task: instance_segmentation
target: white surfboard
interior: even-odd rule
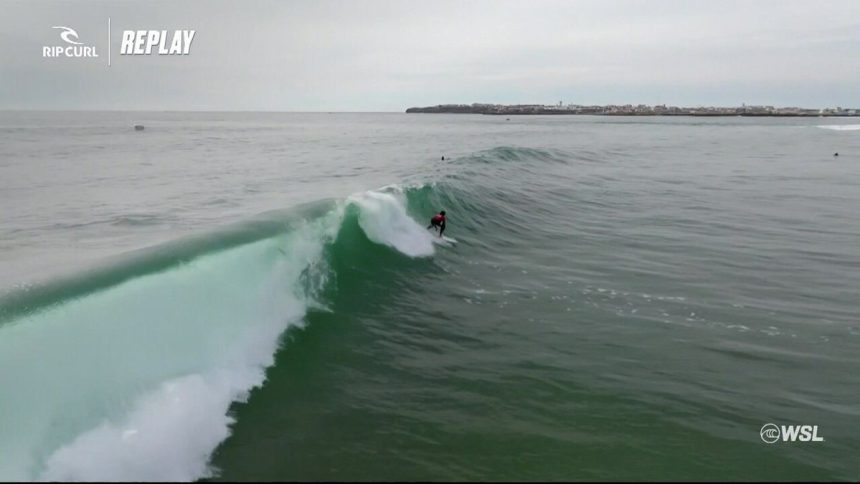
[[[432,239],[434,243],[441,245],[456,245],[458,241],[456,239],[449,237],[443,235],[442,237],[435,236],[434,235]]]

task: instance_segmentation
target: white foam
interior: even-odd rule
[[[262,384],[263,371],[249,369],[244,372],[217,372],[211,376],[192,375],[165,382],[154,392],[143,397],[123,421],[116,423],[106,421],[97,427],[80,435],[74,440],[53,453],[48,459],[40,479],[50,481],[189,481],[213,475],[206,464],[211,451],[229,435],[228,425],[233,421],[226,414],[231,402],[244,396],[247,389]]]
[[[819,128],[840,131],[851,131],[860,130],[860,124],[851,124],[847,125],[822,125],[816,126]]]
[[[403,194],[398,189],[387,192],[377,191],[369,191],[351,196],[348,201],[360,207],[359,224],[369,239],[376,243],[389,246],[410,257],[425,257],[434,255],[433,235],[409,216],[406,211],[406,205]]]

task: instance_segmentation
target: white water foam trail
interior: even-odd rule
[[[48,459],[40,479],[50,481],[84,480],[103,481],[131,479],[145,481],[190,481],[210,474],[207,464],[208,456],[218,443],[228,437],[232,419],[225,414],[232,401],[241,399],[247,389],[263,384],[262,370],[249,368],[242,372],[213,372],[207,375],[194,374],[165,382],[155,391],[142,397],[124,420],[118,423],[104,422],[53,453]]]
[[[860,124],[852,124],[848,125],[822,125],[816,126],[819,128],[840,131],[853,131],[860,130]]]
[[[359,207],[359,225],[370,240],[376,243],[389,246],[410,257],[426,257],[434,255],[433,236],[431,232],[411,218],[406,211],[405,197],[399,188],[392,187],[382,191],[369,191],[351,196],[347,201]]]
[[[0,330],[0,480],[130,481],[135,480],[188,481],[215,475],[208,461],[213,450],[230,434],[228,410],[233,401],[245,400],[250,389],[263,383],[265,368],[271,365],[281,335],[289,324],[301,324],[307,307],[313,303],[313,289],[322,286],[326,272],[322,256],[325,241],[335,237],[343,212],[337,211],[290,233],[202,257],[161,273],[146,275],[4,325]]]

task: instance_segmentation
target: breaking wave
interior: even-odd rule
[[[840,131],[853,131],[860,130],[860,124],[851,124],[847,125],[822,125],[816,126],[819,128]]]
[[[342,201],[323,201],[286,211],[268,213],[246,223],[119,257],[99,268],[0,296],[0,385],[4,393],[0,406],[0,480],[150,480],[187,481],[218,474],[208,463],[212,452],[230,433],[232,403],[246,400],[250,390],[262,384],[287,327],[302,325],[308,310],[326,310],[326,289],[332,274],[327,260],[337,245],[360,243],[354,237],[364,237],[384,251],[394,251],[404,258],[427,257],[435,253],[431,233],[408,214],[406,194],[398,186],[353,195]]]

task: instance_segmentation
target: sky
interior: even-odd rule
[[[409,107],[450,103],[647,104],[738,106],[742,104],[813,107],[860,107],[860,0],[516,0],[342,0],[146,1],[142,0],[80,1],[0,0],[0,109],[97,110],[402,111]],[[118,56],[122,30],[161,30],[192,29],[196,31],[189,55],[182,56]],[[83,44],[95,46],[99,58],[42,58],[43,46],[65,45],[54,26],[72,27]],[[107,67],[108,16],[111,20],[111,67]]]

